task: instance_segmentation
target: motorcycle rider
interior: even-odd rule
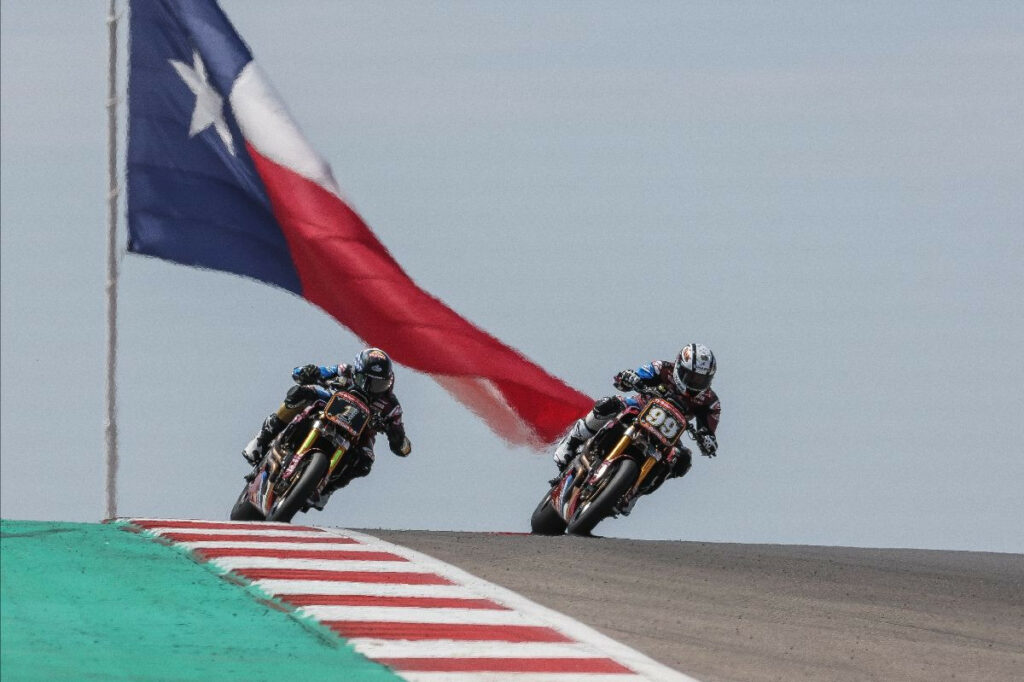
[[[353,479],[368,475],[374,462],[373,446],[377,432],[383,430],[387,436],[391,452],[405,458],[411,451],[411,444],[406,434],[402,419],[402,407],[393,392],[394,376],[391,358],[379,348],[367,348],[357,354],[352,364],[343,364],[323,366],[309,364],[294,368],[292,377],[296,384],[289,389],[280,408],[268,416],[257,434],[242,451],[243,457],[254,466],[261,461],[270,443],[296,415],[315,400],[328,400],[335,391],[325,385],[343,389],[354,387],[366,395],[372,414],[372,419],[360,444],[354,453],[358,458],[338,475],[331,477],[322,493],[309,501],[311,506],[322,510],[329,496],[336,490],[347,485]]]
[[[716,371],[716,360],[711,350],[703,344],[691,343],[681,349],[674,362],[657,360],[643,365],[635,370],[624,370],[614,375],[613,384],[617,390],[642,392],[647,388],[662,386],[673,400],[696,419],[696,443],[704,456],[715,457],[717,449],[716,433],[721,411],[720,399],[710,387]],[[575,422],[557,447],[553,456],[560,472],[564,471],[583,444],[597,433],[599,429],[629,405],[639,405],[635,397],[606,396],[597,400],[589,413]],[[677,443],[665,460],[670,466],[666,479],[684,476],[691,468],[692,458],[689,448]],[[655,485],[642,490],[640,494],[648,494],[661,485],[658,480]]]

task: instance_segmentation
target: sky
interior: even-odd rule
[[[1024,399],[1024,96],[1024,6],[1017,2],[693,3],[224,2],[223,7],[316,149],[330,162],[344,194],[415,281],[473,322],[594,398],[612,393],[611,376],[620,369],[671,357],[692,340],[710,345],[719,360],[715,385],[723,404],[717,459],[696,458],[691,474],[642,499],[630,517],[602,523],[598,533],[633,538],[1024,552]],[[0,509],[3,518],[96,521],[104,515],[107,2],[3,0],[0,16]],[[349,362],[361,342],[323,312],[292,294],[249,280],[125,253],[124,222],[119,240],[119,515],[225,519],[248,471],[239,451],[285,394],[296,364]],[[326,510],[297,520],[344,527],[522,532],[555,469],[548,454],[508,446],[429,378],[399,365],[396,383],[414,450],[404,461],[379,444],[374,472],[335,495]]]

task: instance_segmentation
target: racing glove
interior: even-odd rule
[[[712,458],[716,456],[717,446],[717,440],[714,434],[702,429],[696,433],[696,442],[703,455]]]
[[[403,457],[407,457],[411,451],[411,443],[406,435],[401,437],[402,438],[389,439],[389,447],[394,454]]]
[[[641,380],[638,374],[633,370],[628,369],[617,373],[613,379],[613,386],[620,391],[626,391],[635,390]]]
[[[319,383],[322,377],[319,367],[314,364],[307,364],[297,369],[293,375],[296,382],[300,384],[312,384]]]

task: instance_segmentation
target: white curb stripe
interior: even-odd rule
[[[605,673],[471,673],[417,673],[406,671],[397,674],[402,678],[411,682],[637,682],[639,678],[635,675],[617,675]],[[674,679],[663,677],[650,677],[651,680]]]
[[[696,682],[695,679],[673,670],[569,617],[535,603],[512,591],[481,579],[460,569],[418,552],[352,530],[323,529],[329,533],[353,538],[365,543],[407,558],[413,563],[432,568],[437,573],[458,584],[467,586],[496,602],[535,617],[542,623],[558,630],[577,641],[591,645],[625,666],[653,680],[669,682]],[[454,682],[461,680],[517,680],[521,679],[552,680],[557,679],[552,673],[528,678],[519,678],[518,674],[502,673],[494,677],[486,677],[478,672],[465,676],[448,673],[413,673],[402,672],[403,677],[409,680],[447,680]],[[578,679],[585,680],[600,679],[607,682],[612,675],[603,675],[599,678],[587,675]]]
[[[511,610],[443,608],[388,607],[341,606],[305,606],[298,610],[321,621],[351,621],[370,622],[379,621],[409,623],[428,623],[490,625],[537,625],[536,620]]]
[[[574,620],[431,557],[356,531],[329,529],[290,529],[254,523],[183,522],[163,519],[166,525],[151,521],[144,533],[165,537],[224,571],[263,570],[268,577],[250,582],[265,593],[287,600],[289,595],[302,595],[295,612],[320,620],[339,633],[361,654],[393,667],[396,675],[412,682],[633,682],[643,679],[671,682],[696,682],[691,678],[672,670]],[[344,582],[291,578],[297,569],[309,571],[358,572],[378,582],[359,582],[355,576]],[[450,585],[423,585],[387,582],[394,573],[427,575],[426,582],[450,581]],[[501,608],[466,608],[467,602],[428,602],[432,599],[468,599],[491,602]],[[346,559],[267,557],[259,554],[292,553],[287,550]],[[455,672],[451,671],[509,667],[521,669],[525,666],[543,672]],[[396,558],[383,562],[378,554],[364,561],[352,557],[360,552],[387,552]],[[203,549],[215,554],[217,549],[230,550],[231,556],[206,558]],[[347,538],[353,542],[328,542],[329,538]],[[236,536],[223,541],[202,536]],[[556,672],[575,668],[594,672]],[[183,542],[172,540],[175,536],[191,538]],[[251,542],[237,536],[254,537]]]
[[[319,527],[312,526],[294,525],[286,523],[271,523],[256,521],[219,521],[192,519],[146,518],[133,518],[129,520],[138,526],[147,527],[175,527],[180,529],[211,528],[228,529],[250,529],[281,530],[289,531],[293,530],[314,531],[320,531]]]
[[[347,640],[356,650],[370,658],[392,658],[396,657],[419,658],[460,658],[475,657],[498,658],[531,658],[544,657],[567,658],[590,658],[601,656],[601,652],[587,644],[573,643],[560,644],[539,642],[513,642],[429,640],[425,641],[407,640],[386,640],[366,638],[354,638]]]
[[[255,585],[269,594],[285,596],[299,594],[340,595],[419,597],[455,598],[485,598],[480,594],[460,585],[417,585],[373,583],[339,582],[267,579],[254,581]]]
[[[192,549],[245,549],[268,550],[274,549],[279,550],[325,551],[368,552],[380,550],[361,544],[345,544],[317,543],[312,540],[308,542],[255,542],[233,541],[193,541],[183,542],[177,541],[176,544]]]
[[[209,560],[213,563],[227,570],[252,569],[276,569],[285,568],[309,570],[375,572],[388,573],[392,572],[413,573],[435,573],[430,568],[407,561],[376,561],[297,559],[267,557],[218,557]]]
[[[198,527],[192,528],[170,527],[156,527],[144,529],[148,532],[159,535],[186,533],[200,535],[222,535],[226,534],[237,535],[295,537],[323,538],[327,535],[322,531],[286,530],[270,529],[260,530],[258,524],[254,524],[248,527],[224,529],[220,528],[208,528]],[[338,545],[342,548],[346,545]]]

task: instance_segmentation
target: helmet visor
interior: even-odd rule
[[[393,377],[374,377],[367,374],[361,374],[357,380],[357,384],[362,388],[372,394],[381,394],[386,392],[392,387]]]
[[[705,390],[710,387],[712,379],[712,375],[706,374],[701,374],[682,367],[677,367],[676,371],[679,381],[690,390],[697,392]]]

